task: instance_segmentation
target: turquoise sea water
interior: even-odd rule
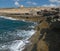
[[[33,35],[35,31],[34,30],[34,25],[36,25],[32,22],[28,22],[17,20],[6,19],[1,17],[0,18],[0,51],[22,51],[24,49],[24,45],[25,45],[30,42],[27,40]]]

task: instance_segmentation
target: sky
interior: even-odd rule
[[[7,8],[16,7],[20,7],[21,5],[27,7],[34,7],[38,6],[51,7],[56,7],[60,5],[60,0],[0,0],[0,8]]]

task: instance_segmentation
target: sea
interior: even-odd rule
[[[36,24],[35,22],[30,22],[22,20],[15,19],[10,17],[2,16],[0,16],[0,51],[23,51],[23,49],[24,49],[26,45],[32,43],[27,39],[31,38],[31,37],[36,31],[35,32],[34,28]]]

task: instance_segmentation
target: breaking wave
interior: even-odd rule
[[[18,37],[24,37],[21,39],[15,38],[14,40],[9,42],[8,41],[6,45],[6,43],[2,45],[0,45],[0,51],[21,51],[26,47],[24,46],[31,42],[28,41],[29,37],[30,39],[31,37],[35,32],[34,30],[29,31],[21,30],[20,31],[14,32],[15,33],[17,33],[16,36],[15,35],[15,34],[13,35],[15,36],[11,39],[13,39],[14,37],[18,36],[16,37],[20,36]],[[5,38],[4,40],[6,40]]]
[[[8,19],[13,20],[20,20],[18,19],[12,18],[12,17],[0,16],[0,18]]]

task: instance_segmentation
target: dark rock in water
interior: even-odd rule
[[[51,30],[50,28],[46,33],[47,33],[45,39],[45,40],[49,46],[49,51],[60,51],[60,22],[54,22],[51,24],[51,28],[50,26]]]

